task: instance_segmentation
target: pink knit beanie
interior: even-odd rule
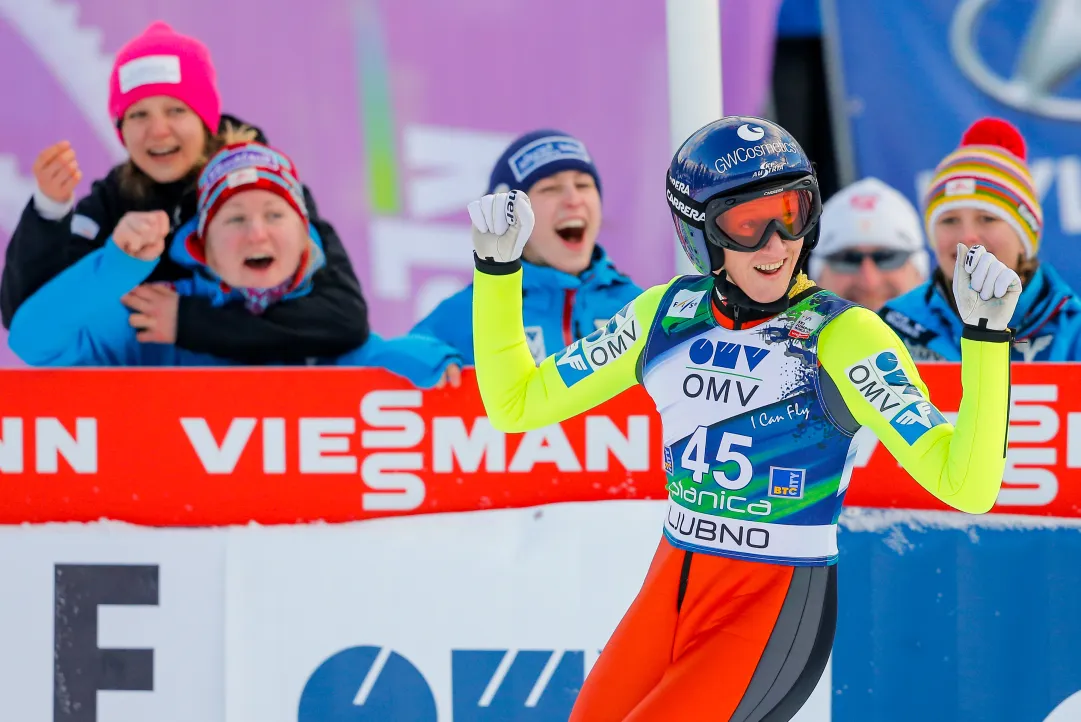
[[[221,114],[221,101],[216,82],[216,73],[208,50],[205,45],[194,38],[177,33],[165,22],[155,21],[140,35],[130,41],[118,51],[110,78],[109,107],[110,115],[118,126],[128,108],[142,99],[157,95],[166,95],[183,101],[200,117],[212,133],[218,132]]]

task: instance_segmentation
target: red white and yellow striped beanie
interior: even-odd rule
[[[1043,219],[1042,208],[1027,165],[1025,141],[1016,127],[999,118],[984,118],[975,122],[963,135],[960,147],[942,160],[937,167],[924,199],[924,215],[928,239],[934,239],[933,229],[937,218],[946,211],[958,208],[979,208],[1001,218],[1016,231],[1025,250],[1026,258],[1032,258],[1037,254]]]

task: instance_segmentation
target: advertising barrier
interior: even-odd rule
[[[159,526],[190,526],[352,521],[394,515],[521,507],[554,502],[664,498],[659,416],[640,386],[575,419],[523,434],[506,434],[491,429],[469,370],[460,390],[419,391],[391,374],[380,370],[306,368],[211,370],[7,370],[0,372],[0,523],[112,520]],[[994,512],[1076,518],[1081,506],[1081,370],[1072,365],[1016,364],[1013,369],[1010,447],[1002,492]],[[918,486],[874,438],[862,438],[846,503],[852,506],[941,510],[948,508]],[[920,370],[938,407],[948,414],[957,410],[961,396],[959,364],[924,364]],[[987,439],[986,453],[1001,453],[1001,439]]]
[[[87,525],[52,524],[29,527],[0,527],[0,719],[7,721],[122,722],[157,720],[164,722],[222,722],[226,680],[223,640],[225,625],[225,530],[151,530],[110,523]]]
[[[369,722],[565,722],[585,676],[638,589],[660,536],[663,501],[610,501],[370,520],[358,523],[227,527],[210,529],[150,529],[111,522],[0,527],[0,640],[0,719],[64,722]],[[1081,718],[1081,668],[1076,664],[1081,632],[1075,601],[1081,594],[1081,524],[1078,520],[851,508],[841,518],[838,628],[831,666],[796,722],[906,721],[1064,722]]]
[[[638,587],[660,535],[664,495],[657,415],[642,389],[633,389],[582,417],[523,435],[491,430],[469,372],[461,389],[420,392],[385,371],[351,369],[0,371],[0,576],[7,591],[1,601],[0,718],[80,722],[158,720],[342,722],[402,720],[563,722],[583,680]],[[840,616],[832,662],[798,722],[916,719],[1063,722],[1081,717],[1081,673],[1075,664],[1081,627],[1070,601],[1081,595],[1081,521],[1077,518],[1075,368],[1033,363],[1014,367],[1010,461],[999,506],[982,518],[945,511],[872,438],[861,444],[840,535]],[[944,364],[920,367],[933,399],[948,415],[959,405],[959,366]],[[988,441],[987,453],[1002,453],[998,439]]]

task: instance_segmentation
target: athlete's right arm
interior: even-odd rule
[[[637,383],[637,363],[667,284],[648,289],[628,304],[602,328],[544,360],[538,368],[530,352],[524,329],[522,310],[522,273],[519,261],[495,264],[478,259],[474,276],[473,304],[474,348],[476,377],[487,415],[493,427],[504,432],[519,432],[541,427],[572,417],[602,403]]]

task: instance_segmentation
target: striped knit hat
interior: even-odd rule
[[[933,228],[941,213],[958,208],[979,208],[1002,219],[1016,231],[1025,250],[1026,259],[1037,254],[1043,219],[1042,209],[1026,161],[1026,143],[1017,128],[1002,119],[984,118],[975,122],[964,134],[959,148],[947,156],[939,163],[924,199],[924,216],[928,238],[934,239]]]
[[[278,194],[291,205],[307,224],[309,219],[302,187],[295,167],[291,160],[281,153],[265,145],[253,141],[228,145],[212,157],[200,175],[198,182],[198,237],[204,239],[206,229],[213,216],[228,199],[240,192],[253,189],[262,189]]]

